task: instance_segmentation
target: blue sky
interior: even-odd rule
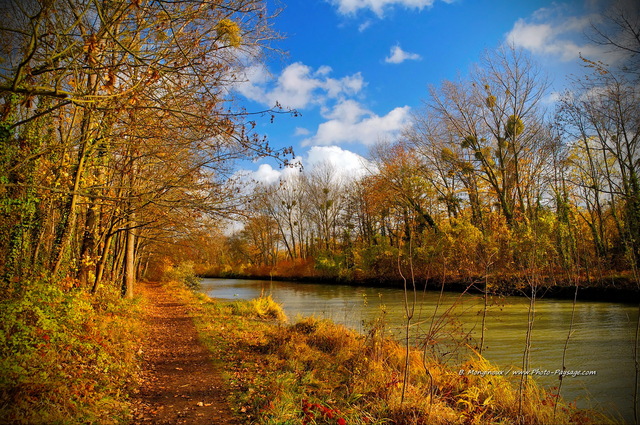
[[[357,170],[372,145],[379,141],[392,141],[410,121],[411,113],[420,109],[422,103],[428,96],[428,87],[467,74],[484,52],[508,41],[531,52],[532,56],[550,76],[552,87],[549,97],[566,86],[568,74],[581,72],[579,53],[595,59],[603,59],[604,52],[597,46],[590,45],[584,35],[590,23],[597,21],[608,0],[545,1],[489,0],[306,0],[277,1],[267,0],[271,9],[284,8],[274,22],[274,29],[286,37],[273,46],[286,52],[286,56],[270,58],[264,66],[253,66],[247,70],[247,82],[237,87],[240,102],[251,111],[273,106],[277,100],[282,106],[298,109],[302,117],[278,116],[272,124],[268,118],[258,121],[258,130],[267,135],[273,147],[292,146],[298,158],[307,168],[324,161],[334,162],[340,169]],[[250,164],[242,164],[257,180],[274,181],[281,172],[273,161],[265,160]]]

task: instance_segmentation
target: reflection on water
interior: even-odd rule
[[[562,394],[568,400],[576,400],[579,407],[599,407],[619,413],[629,422],[633,422],[633,392],[635,377],[633,358],[633,343],[637,313],[637,306],[612,303],[579,302],[576,307],[573,326],[565,362],[567,370],[595,372],[595,375],[570,377],[564,378]],[[231,279],[203,279],[201,291],[214,298],[237,299],[250,299],[269,294],[282,305],[288,317],[293,321],[299,316],[313,316],[330,319],[365,333],[370,323],[383,315],[390,330],[400,335],[406,320],[403,291],[397,289],[354,287],[343,285],[335,285]],[[453,339],[459,339],[468,332],[472,338],[470,344],[478,344],[481,328],[483,299],[477,296],[448,293],[419,292],[410,335],[414,341],[423,341],[429,329],[440,328],[436,336],[441,357],[453,365],[462,359],[453,353]],[[521,367],[527,325],[528,299],[519,297],[493,297],[486,317],[484,356],[493,363],[504,369]],[[536,305],[530,368],[550,372],[548,376],[537,376],[538,382],[549,387],[557,386],[559,381],[555,371],[562,368],[562,356],[570,325],[572,312],[572,301],[538,299]],[[445,314],[451,306],[453,314]]]

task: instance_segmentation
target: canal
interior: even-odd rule
[[[564,357],[566,370],[577,373],[564,377],[561,394],[568,401],[575,401],[579,407],[594,407],[622,417],[626,422],[633,423],[633,392],[635,381],[633,350],[638,307],[630,304],[584,301],[578,301],[574,310],[572,301],[540,298],[536,300],[528,371],[544,386],[550,388],[558,385]],[[482,321],[485,316],[483,356],[503,370],[522,370],[530,300],[524,297],[491,297],[485,314],[483,296],[467,294],[463,295],[448,292],[418,291],[410,331],[411,343],[419,344],[430,340],[434,355],[454,367],[470,355],[469,346],[477,348],[482,334]],[[313,316],[330,319],[361,332],[367,332],[375,321],[383,320],[389,332],[401,337],[407,322],[404,291],[398,289],[359,287],[343,285],[234,279],[203,279],[201,291],[211,297],[226,299],[250,299],[269,294],[282,305],[290,321],[295,321],[297,317]],[[409,293],[410,308],[415,296]]]

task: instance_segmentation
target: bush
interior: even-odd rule
[[[175,281],[184,284],[188,288],[194,291],[199,291],[201,284],[201,279],[196,275],[194,270],[195,266],[192,261],[185,261],[176,266],[171,266],[165,271],[163,280],[168,281]]]
[[[105,288],[94,296],[82,291],[65,292],[51,282],[23,282],[29,288],[18,298],[0,302],[0,365],[0,417],[11,423],[37,424],[42,423],[100,423],[109,424],[126,423],[129,417],[126,395],[134,390],[136,369],[134,354],[138,332],[135,305],[121,299],[117,288]]]
[[[280,321],[286,321],[287,318],[281,306],[273,300],[271,296],[267,296],[254,299],[250,302],[257,317],[264,319],[272,319]]]

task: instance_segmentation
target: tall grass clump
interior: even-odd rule
[[[29,282],[28,289],[16,297],[0,301],[0,404],[0,418],[8,423],[25,424],[82,424],[91,423],[112,424],[127,423],[130,414],[126,396],[135,389],[135,378],[137,370],[135,342],[139,334],[137,306],[133,303],[122,300],[118,288],[102,288],[95,296],[76,289],[63,290],[49,281]]]
[[[286,315],[284,311],[280,305],[274,301],[270,295],[268,296],[264,296],[254,299],[249,302],[251,309],[251,313],[252,313],[259,318],[264,319],[269,319],[279,321],[286,321],[287,319]]]
[[[283,322],[287,321],[287,317],[282,307],[269,296],[263,296],[247,301],[241,300],[228,303],[209,302],[209,307],[219,313],[230,314],[250,319],[259,319],[268,321]]]

